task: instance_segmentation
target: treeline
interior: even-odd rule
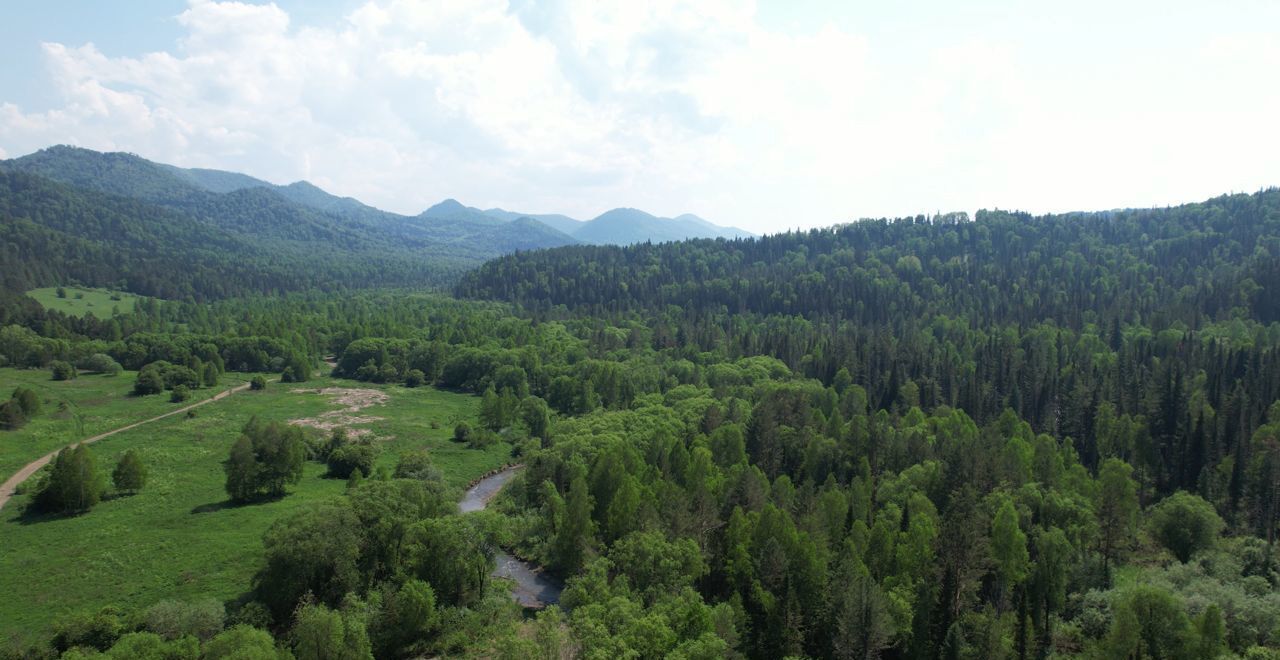
[[[1202,203],[1169,208],[1033,217],[1024,213],[981,211],[973,223],[955,215],[858,222],[834,228],[775,235],[753,240],[702,240],[626,247],[576,246],[504,256],[467,275],[456,289],[462,296],[513,301],[534,312],[563,305],[587,314],[678,306],[687,310],[846,319],[866,326],[899,326],[915,319],[950,315],[982,328],[1051,322],[1076,330],[1092,323],[1108,331],[1115,324],[1140,324],[1163,329],[1179,320],[1193,329],[1203,322],[1244,316],[1268,323],[1279,319],[1280,189],[1255,194],[1225,196]]]

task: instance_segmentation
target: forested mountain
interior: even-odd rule
[[[304,182],[278,187],[240,174],[207,170],[184,170],[125,154],[107,154],[69,147],[56,147],[0,163],[5,179],[0,191],[7,251],[17,256],[6,260],[3,276],[14,288],[58,284],[73,280],[96,286],[120,286],[144,295],[205,298],[310,288],[439,285],[453,281],[460,270],[502,253],[572,243],[572,239],[533,221],[469,223],[450,218],[400,216],[375,209],[348,198],[338,198]],[[193,268],[178,267],[189,260]]]
[[[581,228],[583,221],[561,214],[525,214],[509,211],[499,208],[493,208],[482,211],[484,214],[498,219],[510,221],[525,217],[532,218],[567,235],[571,235]]]
[[[658,314],[654,343],[726,351],[732,356],[771,355],[825,384],[851,382],[865,388],[874,408],[951,407],[962,409],[982,425],[1010,409],[1039,431],[1070,439],[1087,466],[1121,446],[1149,488],[1163,494],[1181,488],[1203,492],[1231,510],[1240,504],[1251,436],[1280,392],[1280,251],[1280,190],[1252,195],[1234,195],[1174,208],[1034,217],[1021,213],[981,212],[973,223],[959,216],[866,221],[835,228],[742,241],[704,241],[624,247],[576,246],[500,258],[465,276],[457,291],[467,297],[510,300],[543,317],[586,315],[629,320]]]

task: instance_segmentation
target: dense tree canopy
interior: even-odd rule
[[[335,375],[389,387],[442,387],[475,394],[476,417],[448,421],[460,444],[508,441],[523,468],[486,512],[461,515],[425,452],[378,460],[370,446],[347,439],[306,445],[294,427],[254,420],[230,449],[226,490],[235,501],[286,490],[308,450],[336,476],[359,474],[343,496],[298,508],[266,533],[262,569],[231,615],[273,629],[280,645],[301,656],[323,646],[361,657],[455,656],[968,658],[1265,656],[1280,647],[1280,576],[1274,543],[1280,513],[1280,343],[1279,192],[1272,190],[1175,208],[1039,217],[1000,212],[860,223],[751,241],[701,241],[622,248],[572,247],[503,257],[464,277],[458,294],[503,302],[468,301],[410,292],[300,293],[212,302],[149,301],[108,322],[66,318],[16,301],[1,306],[0,349],[8,363],[35,366],[105,355],[159,387],[200,387],[207,367],[277,373],[333,355]],[[526,621],[506,602],[505,584],[491,579],[497,546],[566,581],[559,607]],[[261,637],[234,627],[201,643],[215,648],[232,634],[268,654]]]

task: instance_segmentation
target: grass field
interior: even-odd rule
[[[137,609],[167,598],[233,598],[245,591],[261,557],[261,535],[273,521],[292,510],[344,492],[346,482],[323,478],[324,466],[308,462],[303,480],[284,499],[246,506],[227,506],[222,464],[243,423],[255,414],[266,421],[306,418],[341,409],[332,396],[316,392],[319,387],[369,388],[368,384],[322,379],[297,386],[273,384],[264,392],[245,391],[200,409],[194,419],[179,415],[107,438],[91,447],[100,470],[109,471],[121,453],[131,448],[139,449],[150,472],[148,484],[138,495],[107,500],[85,515],[67,518],[30,519],[22,515],[27,496],[15,497],[0,513],[0,594],[0,639],[19,635],[32,639],[47,638],[51,624],[61,615],[76,611],[91,611],[109,603]],[[410,389],[390,385],[380,388],[390,399],[354,414],[365,420],[355,427],[369,429],[382,449],[378,464],[393,466],[401,450],[426,447],[450,484],[459,487],[508,460],[510,447],[502,443],[485,450],[471,450],[450,441],[455,421],[475,417],[478,398],[426,388]]]
[[[6,479],[24,465],[49,452],[76,441],[171,411],[182,406],[208,398],[221,391],[247,382],[244,374],[226,373],[217,387],[193,390],[187,404],[170,403],[168,393],[141,397],[131,395],[137,372],[123,372],[116,376],[84,374],[71,381],[52,381],[49,369],[25,370],[2,368],[0,372],[0,397],[7,398],[16,387],[27,387],[37,392],[41,399],[41,412],[18,431],[0,431],[0,481]]]
[[[90,314],[102,319],[107,319],[118,313],[122,314],[131,312],[140,297],[134,294],[100,289],[64,286],[67,298],[60,298],[56,295],[57,287],[51,287],[36,289],[26,292],[27,296],[32,297],[47,309],[55,310],[74,316],[84,316]],[[113,296],[121,299],[113,300]]]

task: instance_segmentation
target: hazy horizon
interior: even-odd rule
[[[1214,6],[1186,3],[1078,4],[1056,16],[990,2],[858,8],[839,3],[761,4],[730,2],[646,6],[524,2],[154,2],[85,7],[59,1],[10,9],[0,50],[11,64],[0,76],[0,157],[13,158],[59,143],[133,153],[160,163],[237,171],[280,185],[300,180],[377,207],[413,215],[448,197],[470,206],[591,218],[614,207],[633,207],[667,218],[689,212],[717,224],[767,233],[880,217],[1000,207],[1038,213],[1170,205],[1280,184],[1280,88],[1265,83],[1280,67],[1280,6],[1257,1]]]

